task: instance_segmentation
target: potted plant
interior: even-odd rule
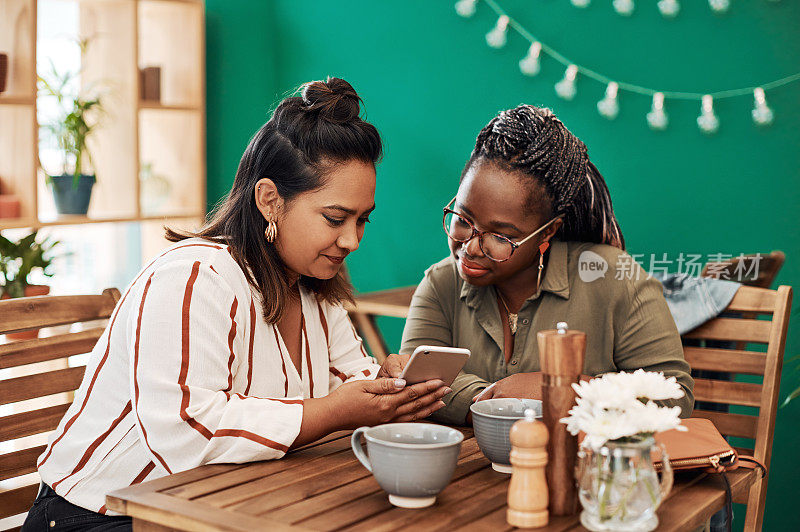
[[[48,269],[53,260],[52,249],[60,243],[46,238],[40,242],[36,241],[37,231],[35,231],[15,242],[5,237],[0,234],[0,272],[2,284],[0,288],[0,299],[48,295],[50,286],[31,284],[29,277],[33,271],[39,270],[46,276],[52,276]],[[38,337],[38,330],[7,334],[10,339],[29,339]]]
[[[87,213],[91,197],[91,193],[96,177],[92,169],[92,159],[87,144],[87,139],[98,128],[103,111],[100,94],[95,91],[81,91],[76,89],[78,72],[59,72],[51,60],[49,74],[38,77],[39,92],[43,95],[54,98],[61,113],[50,121],[40,125],[54,139],[62,156],[61,175],[47,175],[47,181],[53,192],[56,208],[59,214],[76,214],[83,215]],[[82,57],[88,45],[88,40],[83,40],[79,43]]]

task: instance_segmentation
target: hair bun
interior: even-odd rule
[[[361,100],[353,87],[346,81],[340,78],[329,77],[324,81],[314,81],[306,83],[302,90],[302,98],[305,110],[318,113],[320,117],[335,123],[343,123],[352,121],[359,117]]]

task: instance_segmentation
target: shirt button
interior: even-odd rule
[[[511,365],[515,365],[517,364],[517,360],[512,360],[511,363]]]
[[[529,323],[529,319],[523,319],[522,322],[525,326],[526,325]]]
[[[52,527],[50,528],[55,527],[56,523],[55,521],[50,521],[49,526]]]

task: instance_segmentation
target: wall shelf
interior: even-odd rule
[[[117,222],[157,222],[162,220],[203,221],[206,204],[205,59],[204,3],[200,0],[71,0],[78,6],[79,36],[93,36],[82,64],[81,84],[108,87],[104,103],[105,117],[101,127],[88,139],[97,178],[87,216],[55,216],[51,194],[43,173],[38,167],[38,141],[36,75],[37,0],[1,0],[0,5],[0,50],[9,54],[9,77],[6,91],[0,95],[0,193],[16,195],[21,201],[20,218],[0,219],[0,230],[6,229]],[[161,70],[161,95],[158,101],[141,100],[138,69],[157,65]],[[149,164],[158,186],[142,181],[141,167]]]
[[[0,94],[0,106],[7,105],[12,105],[31,106],[35,105],[35,100],[29,98],[19,97],[4,97]]]
[[[0,225],[5,229],[16,229],[23,228],[38,229],[44,227],[107,223],[153,222],[180,220],[189,220],[196,221],[201,219],[205,216],[205,212],[185,212],[162,216],[147,216],[127,218],[89,218],[88,216],[72,215],[62,215],[55,219],[42,221],[43,220],[17,219],[0,219]]]
[[[139,105],[139,110],[151,110],[174,111],[200,111],[199,107],[195,106],[164,105],[159,103],[146,101],[142,101]]]

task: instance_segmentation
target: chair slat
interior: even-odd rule
[[[39,487],[39,483],[25,486],[0,493],[0,519],[9,517],[28,512],[38,493]]]
[[[695,379],[694,384],[694,395],[696,401],[705,401],[723,404],[731,404],[756,407],[760,407],[762,386],[757,384],[701,379]]]
[[[777,295],[776,291],[764,288],[748,287],[744,286],[739,288],[731,302],[725,311],[747,312],[766,313],[770,314],[774,311]]]
[[[0,441],[5,441],[24,437],[49,431],[55,429],[70,405],[68,404],[62,404],[40,409],[11,415],[0,418]]]
[[[716,318],[683,335],[684,338],[718,340],[722,340],[740,342],[767,343],[769,340],[772,323],[767,321],[748,319],[726,318]]]
[[[36,471],[36,464],[38,457],[46,450],[46,445],[42,445],[0,455],[0,480],[4,480],[31,473]]]
[[[29,340],[0,345],[0,369],[57,359],[90,352],[104,331],[104,328],[93,328],[85,331],[60,335],[39,339]]]
[[[754,450],[750,448],[733,446],[734,450],[736,451],[739,456],[748,456],[752,457],[754,454]]]
[[[116,299],[105,293],[101,295],[59,296],[45,296],[22,298],[3,301],[3,315],[0,319],[0,333],[12,332],[107,318],[110,316],[116,304]]]
[[[719,432],[724,435],[738,437],[754,439],[756,435],[758,418],[754,416],[701,410],[694,410],[691,417],[702,418],[712,421]]]
[[[76,390],[79,386],[85,370],[84,366],[63,369],[0,381],[0,404],[6,404],[54,394]]]
[[[692,369],[718,371],[724,368],[725,372],[758,375],[763,375],[765,371],[766,358],[765,354],[751,351],[706,348],[686,346],[684,350],[684,356]]]

